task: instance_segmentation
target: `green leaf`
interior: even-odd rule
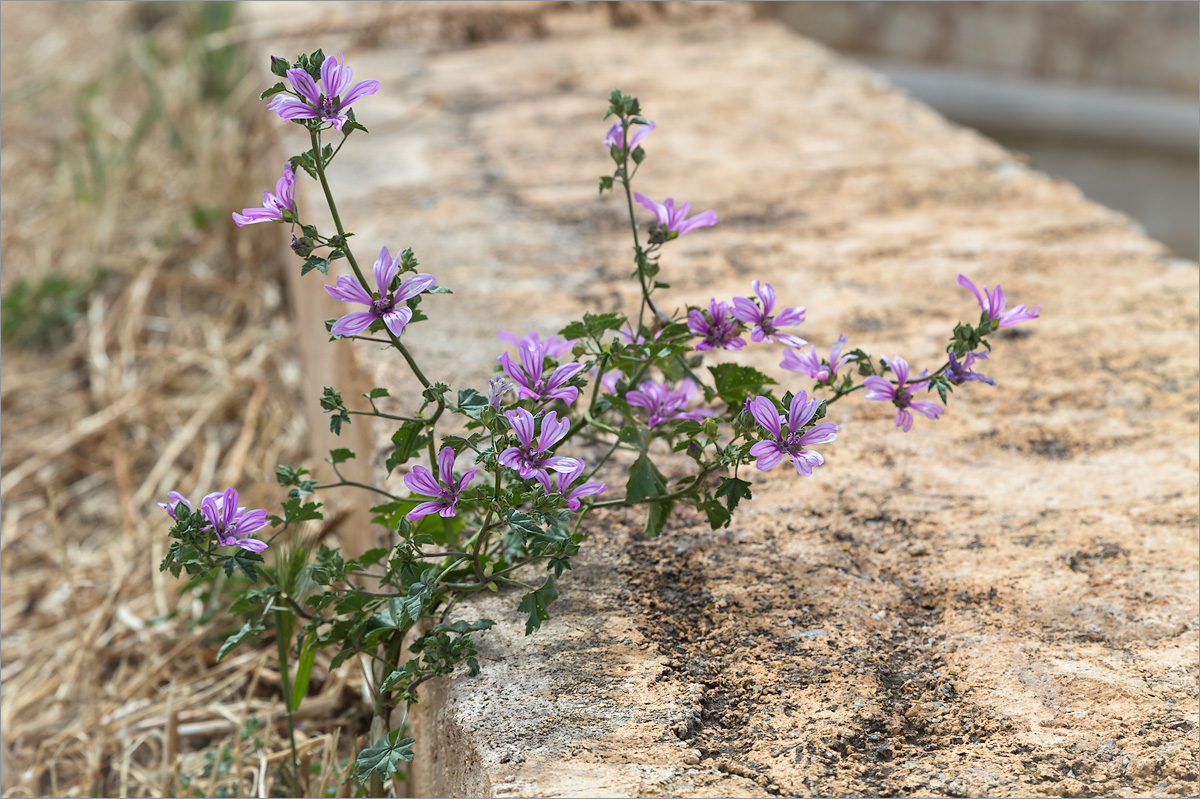
[[[227,654],[248,639],[260,632],[265,630],[264,626],[247,621],[237,632],[228,637],[219,650],[217,657],[218,663]]]
[[[393,434],[392,439],[394,446],[393,454],[386,460],[385,466],[389,472],[397,466],[407,462],[427,441],[427,437],[421,433],[425,428],[425,422],[406,422]]]
[[[508,523],[511,528],[526,537],[540,535],[544,533],[543,529],[536,523],[532,517],[525,513],[511,508],[508,513]]]
[[[314,270],[320,271],[323,275],[328,275],[330,259],[321,257],[316,255],[313,255],[308,257],[302,266],[300,274],[303,276]]]
[[[363,394],[364,397],[372,400],[390,396],[388,389],[380,387],[375,387],[370,390],[370,392]]]
[[[714,496],[726,498],[726,508],[731,512],[736,509],[741,499],[752,499],[751,483],[737,478],[722,477],[720,485]]]
[[[648,512],[643,532],[644,536],[648,538],[655,538],[660,534],[674,506],[674,501],[669,502],[663,502],[651,503],[648,507]]]
[[[462,389],[458,391],[458,410],[473,419],[478,419],[484,408],[487,407],[487,397],[482,395],[474,389],[470,388],[466,389]]]
[[[317,502],[302,503],[301,497],[290,497],[281,503],[285,513],[284,521],[288,523],[298,523],[313,520],[320,520],[324,518],[320,511],[321,503]]]
[[[714,379],[715,388],[718,396],[732,407],[739,407],[748,396],[759,394],[765,385],[775,385],[776,381],[764,374],[750,367],[731,363],[724,363],[708,368]]]
[[[643,452],[629,468],[629,478],[626,485],[626,500],[630,503],[642,502],[649,498],[665,495],[667,491],[665,478]]]
[[[225,556],[220,556],[216,559],[222,563],[227,577],[233,576],[234,571],[240,569],[251,582],[257,582],[258,572],[255,564],[262,564],[264,560],[261,554],[238,548],[233,555]]]
[[[532,634],[535,630],[540,629],[541,623],[550,618],[547,608],[558,596],[558,592],[554,585],[554,577],[547,577],[546,581],[540,588],[524,596],[518,608],[520,612],[527,613],[529,617],[526,626],[526,635]]]
[[[373,773],[385,783],[397,773],[401,762],[412,762],[413,758],[412,746],[416,739],[410,737],[398,740],[401,730],[397,727],[358,754],[355,763],[355,775],[360,784],[367,784]]]
[[[716,530],[722,527],[728,527],[732,518],[731,513],[718,501],[714,499],[704,502],[700,507],[705,513],[712,529]]]
[[[302,647],[289,708],[294,712],[298,709],[307,693],[316,652],[316,635],[309,635],[304,640]]]
[[[607,190],[611,190],[613,187],[613,178],[610,176],[601,176],[599,179],[599,193],[602,193]]]
[[[261,93],[259,99],[262,100],[287,90],[284,83],[282,81],[275,84]]]
[[[330,459],[327,461],[336,465],[355,458],[356,454],[353,450],[346,448],[337,448],[330,451]]]

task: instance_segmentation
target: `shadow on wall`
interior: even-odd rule
[[[1177,256],[1197,261],[1200,212],[1200,105],[1196,102],[1200,69],[1200,4],[1187,2],[1084,2],[885,2],[761,3],[759,13],[782,20],[793,28],[883,73],[896,85],[954,121],[974,127],[1006,147],[1027,154],[1033,167],[1075,183],[1089,198],[1130,215]]]

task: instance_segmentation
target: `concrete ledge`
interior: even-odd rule
[[[838,404],[833,416],[844,428],[819,475],[803,482],[780,468],[755,482],[755,500],[728,530],[711,532],[697,519],[681,516],[658,541],[638,541],[633,513],[595,515],[590,539],[541,633],[525,639],[514,596],[485,597],[458,610],[464,618],[493,617],[498,627],[479,638],[484,672],[428,686],[413,724],[420,748],[410,787],[415,795],[827,795],[831,794],[1142,795],[1191,791],[1196,780],[1198,280],[1194,264],[1176,268],[1121,215],[1087,202],[1074,187],[1027,169],[973,131],[953,126],[865,70],[770,24],[724,18],[621,29],[565,8],[541,37],[454,49],[379,35],[351,59],[357,76],[379,78],[385,87],[362,111],[372,136],[340,157],[335,183],[365,252],[408,244],[454,296],[433,298],[409,341],[434,378],[482,387],[501,348],[495,329],[554,331],[578,312],[633,307],[620,206],[595,194],[595,176],[605,172],[603,99],[614,85],[641,97],[657,125],[639,189],[719,211],[721,224],[669,247],[662,263],[678,305],[744,294],[755,277],[772,282],[782,300],[809,307],[803,334],[826,348],[840,332],[870,351],[902,354],[919,368],[935,362],[952,321],[977,317],[974,301],[954,281],[959,272],[1042,309],[1043,319],[995,338],[994,388],[957,392],[946,417],[900,434],[886,410],[862,401]],[[383,361],[369,380],[407,401],[417,395],[401,364]],[[779,376],[779,352],[763,347],[735,356]]]

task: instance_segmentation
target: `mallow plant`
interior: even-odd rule
[[[332,348],[385,346],[406,365],[420,404],[400,415],[388,385],[351,398],[328,386],[320,400],[335,434],[358,418],[378,419],[394,427],[384,473],[371,485],[345,480],[338,467],[357,454],[343,447],[328,453],[336,480],[320,485],[303,466],[279,465],[276,478],[286,492],[278,513],[242,508],[233,486],[193,502],[174,491],[162,505],[171,520],[171,545],[161,567],[175,575],[242,572],[252,585],[228,609],[242,624],[219,650],[219,658],[262,633],[274,632],[288,715],[304,702],[317,651],[331,652],[331,670],[362,661],[373,703],[370,743],[357,754],[351,776],[364,794],[382,795],[412,752],[406,716],[424,682],[462,670],[474,676],[480,668],[475,636],[495,624],[491,619],[451,620],[451,610],[478,591],[509,594],[530,635],[549,619],[561,579],[587,538],[586,518],[599,508],[640,507],[644,536],[658,536],[674,513],[685,509],[717,528],[728,526],[740,503],[751,499],[754,473],[782,466],[807,479],[820,467],[841,433],[828,408],[855,393],[883,405],[906,434],[918,415],[937,421],[956,387],[995,382],[973,369],[989,357],[992,332],[1037,318],[1039,308],[1007,307],[1005,294],[957,277],[982,309],[977,321],[953,326],[944,362],[918,371],[897,353],[875,358],[841,336],[827,349],[802,337],[807,310],[759,277],[742,296],[713,298],[699,307],[677,307],[669,301],[663,258],[680,236],[699,236],[720,221],[713,209],[694,214],[689,203],[669,196],[661,201],[633,190],[656,128],[635,98],[613,89],[597,129],[598,156],[611,160],[611,172],[599,178],[599,194],[612,193],[627,213],[631,238],[632,268],[641,298],[631,312],[587,313],[555,333],[499,331],[493,378],[484,386],[450,386],[420,364],[408,345],[428,313],[454,313],[450,287],[438,283],[436,264],[426,273],[412,250],[391,242],[363,243],[376,257],[367,272],[338,210],[328,176],[348,138],[367,131],[355,115],[381,87],[373,80],[354,82],[350,66],[317,50],[290,62],[272,56],[271,71],[282,80],[262,93],[270,111],[304,129],[311,147],[287,160],[274,191],[264,191],[262,205],[232,214],[236,225],[287,224],[301,275],[319,273],[329,296],[347,304],[344,315],[326,322]],[[304,541],[296,526],[322,517],[318,491],[361,491],[376,523],[387,529],[388,545],[346,558],[335,548]],[[334,228],[320,230],[296,201],[295,180],[306,177],[319,183]],[[781,360],[776,376],[720,359],[720,350],[771,348]],[[398,494],[383,488],[393,474],[405,486]],[[290,781],[300,785],[294,739]]]

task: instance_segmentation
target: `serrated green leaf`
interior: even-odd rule
[[[648,538],[655,538],[660,534],[673,509],[675,502],[669,502],[649,503],[647,517],[643,531],[644,536]]]
[[[346,448],[337,448],[330,451],[330,457],[327,461],[333,464],[339,464],[355,458],[356,454],[353,450]]]
[[[287,90],[285,85],[282,81],[275,84],[261,93],[258,99],[263,100],[274,95]]]
[[[732,407],[739,407],[747,397],[759,394],[764,386],[777,384],[774,379],[750,367],[731,363],[723,363],[708,368],[714,379],[714,385],[718,396]]]
[[[220,648],[217,655],[217,661],[222,660],[224,656],[248,639],[254,635],[265,630],[264,626],[247,621],[237,632],[229,636]]]
[[[738,478],[722,477],[719,487],[714,496],[726,498],[726,506],[730,513],[737,507],[741,499],[752,499],[751,483]]]
[[[320,271],[323,275],[328,275],[330,259],[314,255],[307,258],[301,268],[300,274],[303,276],[314,270]]]
[[[649,498],[665,495],[667,491],[665,478],[643,452],[629,468],[629,478],[626,485],[626,502],[635,503],[642,502]]]
[[[358,754],[355,763],[355,775],[360,784],[367,784],[372,774],[376,775],[384,784],[397,773],[401,762],[411,762],[413,758],[412,744],[416,741],[411,737],[397,740],[402,730],[397,727]]]
[[[559,596],[552,577],[547,577],[546,582],[539,588],[533,592],[525,594],[518,608],[519,611],[528,614],[528,618],[526,626],[526,635],[532,634],[535,630],[539,629],[542,623],[550,618],[547,608]]]

